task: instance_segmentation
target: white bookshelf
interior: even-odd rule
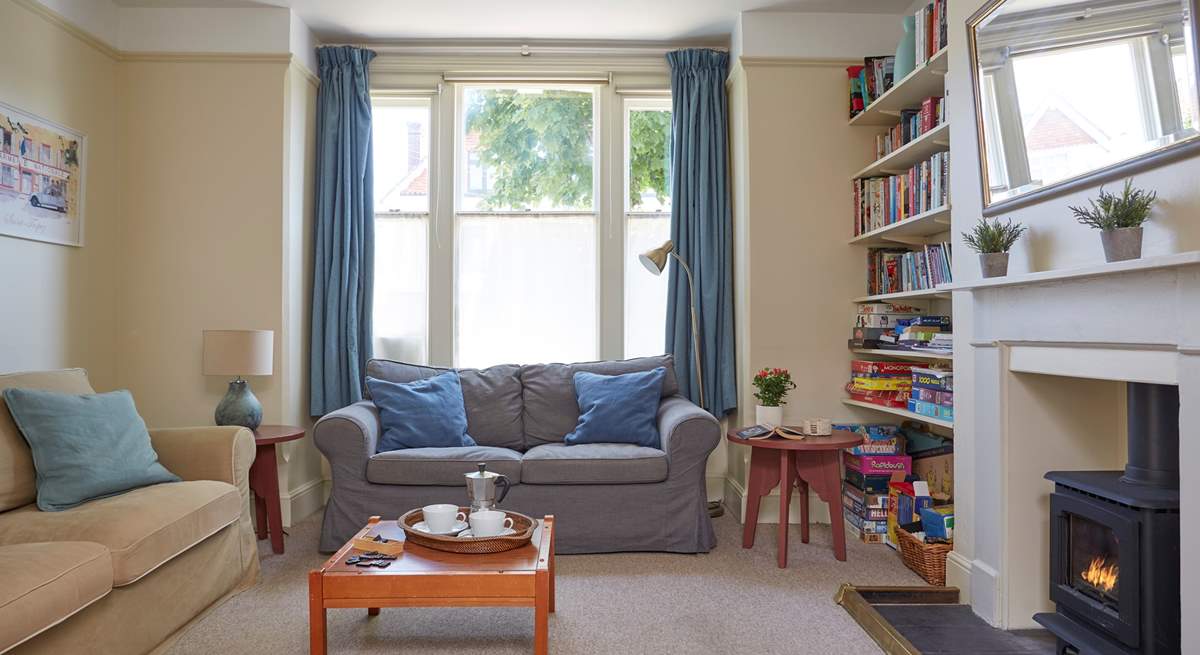
[[[945,95],[945,80],[949,59],[947,49],[943,48],[848,121],[850,126],[861,126],[881,132],[899,123],[902,110],[919,108],[925,97]],[[925,245],[948,239],[951,223],[951,202],[945,205],[850,238],[847,243],[858,247],[865,265],[867,247],[905,247],[915,250]],[[868,163],[851,176],[852,180],[903,173],[940,152],[947,152],[950,147],[950,125],[944,122],[888,154]],[[950,284],[929,289],[883,294],[867,295],[851,299],[853,303],[927,301],[941,304],[939,313],[949,314]],[[855,357],[889,361],[898,360],[920,362],[926,365],[948,365],[952,360],[953,354],[861,348],[850,348]],[[925,423],[947,431],[953,431],[953,421],[920,415],[903,408],[885,406],[846,398],[842,402],[847,406]]]

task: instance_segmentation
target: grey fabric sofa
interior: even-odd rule
[[[332,493],[325,510],[320,549],[326,552],[337,549],[374,515],[393,518],[410,509],[433,503],[467,503],[463,474],[474,470],[477,462],[487,462],[488,469],[508,476],[513,486],[501,506],[533,516],[556,515],[556,550],[562,554],[629,551],[706,552],[715,547],[715,536],[706,506],[705,473],[707,457],[720,441],[720,425],[711,415],[680,395],[670,356],[574,364],[502,365],[480,370],[459,369],[470,433],[477,447],[421,448],[376,453],[381,430],[378,409],[369,399],[323,416],[314,427],[315,443],[331,463]],[[563,438],[575,428],[579,414],[572,379],[577,370],[609,375],[648,370],[660,366],[668,368],[657,418],[662,450],[626,444],[564,445]],[[400,383],[433,376],[445,370],[384,360],[370,360],[367,376]]]

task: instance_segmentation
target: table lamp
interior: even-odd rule
[[[699,333],[696,313],[695,292],[691,271],[687,264],[675,253],[672,240],[668,240],[660,246],[641,254],[638,259],[648,271],[657,276],[661,274],[665,268],[669,257],[674,257],[683,268],[687,276],[689,291],[689,302],[695,373],[701,408],[705,406],[705,398],[702,378]]]
[[[268,376],[273,374],[273,330],[203,330],[203,374],[207,376],[235,376],[229,383],[228,391],[215,410],[214,418],[216,425],[238,425],[254,430],[262,423],[262,406],[251,390],[243,376]]]

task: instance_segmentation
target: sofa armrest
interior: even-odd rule
[[[667,452],[672,477],[682,473],[697,465],[704,467],[708,456],[720,442],[721,430],[719,421],[713,416],[681,395],[675,395],[663,399],[658,410],[658,428],[662,443],[662,449]]]
[[[381,429],[378,409],[372,401],[362,401],[332,412],[320,418],[313,428],[314,441],[317,447],[329,461],[335,474],[357,472],[357,477],[365,479],[366,462],[376,451]]]
[[[256,451],[253,434],[247,428],[235,426],[212,426],[208,427],[176,428],[150,430],[151,443],[158,455],[160,463],[170,471],[185,480],[213,480],[226,482],[237,487],[244,497],[249,497],[248,482],[249,470],[254,460]]]

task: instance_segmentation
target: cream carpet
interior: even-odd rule
[[[776,568],[775,526],[760,525],[754,549],[741,549],[741,525],[728,514],[715,520],[718,548],[706,555],[642,554],[578,555],[558,557],[557,612],[549,618],[550,651],[556,654],[728,654],[879,653],[878,647],[832,599],[840,583],[891,585],[923,584],[887,546],[849,542],[847,563],[833,559],[828,526],[812,526],[811,544],[801,544],[796,527],[791,528],[788,570]],[[266,542],[260,542],[263,574],[259,584],[224,604],[192,628],[170,652],[174,655],[299,655],[308,652],[307,571],[325,560],[316,550],[320,513],[291,528],[285,555],[272,555]],[[384,609],[378,617],[368,618],[364,609],[328,610],[330,654],[528,654],[532,647],[532,608]]]

